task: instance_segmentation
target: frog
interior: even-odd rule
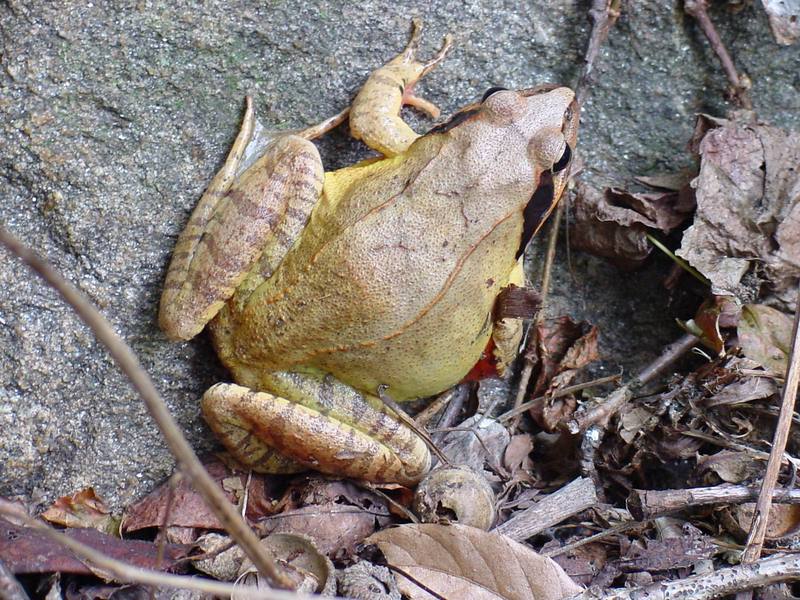
[[[397,403],[433,396],[459,383],[492,347],[500,370],[512,360],[521,339],[520,320],[494,317],[496,297],[511,284],[524,286],[523,251],[565,191],[577,137],[579,108],[572,89],[551,84],[512,91],[496,87],[420,136],[401,118],[401,106],[410,105],[436,117],[439,107],[414,93],[416,83],[442,61],[453,43],[449,34],[430,61],[417,59],[422,25],[414,18],[410,39],[403,51],[369,75],[347,112],[304,130],[273,135],[254,159],[246,157],[258,130],[252,101],[248,96],[242,126],[221,169],[212,180],[179,237],[167,273],[159,310],[159,325],[171,340],[189,340],[207,327],[215,350],[235,381],[214,384],[200,401],[203,417],[226,448],[244,467],[263,473],[291,473],[309,469],[372,482],[414,485],[429,471],[432,461],[429,443]],[[342,122],[347,117],[352,135],[380,154],[326,173],[314,140]]]

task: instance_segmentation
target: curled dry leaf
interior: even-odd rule
[[[407,525],[381,531],[368,538],[367,542],[377,545],[384,555],[389,565],[403,571],[441,596],[451,598],[526,600],[532,598],[539,600],[554,600],[578,594],[581,590],[555,562],[504,536],[460,525],[429,525]],[[433,597],[408,579],[398,574],[398,584],[402,592],[412,599],[429,599]]]
[[[538,361],[539,369],[531,397],[538,397],[571,384],[581,369],[599,357],[598,344],[599,329],[585,321],[575,322],[566,315],[537,325],[537,334],[540,341]],[[547,431],[554,431],[560,423],[571,417],[576,407],[576,400],[572,395],[548,400],[533,407],[529,412],[537,423]]]
[[[800,162],[800,134],[764,125],[743,124],[701,116],[696,127],[695,140],[701,138],[698,147],[701,158],[700,172],[692,184],[696,190],[697,208],[694,223],[684,234],[678,254],[710,280],[713,293],[721,295],[733,295],[745,302],[759,296],[763,284],[788,311],[793,311],[797,287],[800,282],[800,173],[796,167]]]
[[[97,496],[92,488],[87,488],[69,496],[64,496],[56,500],[41,516],[51,523],[70,528],[90,528],[113,535],[119,535],[120,520],[112,515],[102,500]]]
[[[739,343],[745,357],[754,361],[767,370],[782,376],[786,371],[791,343],[791,334],[793,325],[791,317],[769,306],[751,304],[743,307],[738,326]]]
[[[667,233],[684,222],[694,209],[694,196],[685,186],[682,190],[651,193],[632,193],[614,187],[601,192],[583,184],[579,184],[573,205],[574,217],[570,238],[573,247],[607,259],[619,267],[625,269],[634,269],[640,266],[651,252],[652,247],[645,237],[647,229],[655,229]]]
[[[800,506],[789,504],[771,504],[765,539],[772,541],[778,540],[795,535],[800,529]],[[747,503],[730,507],[722,513],[722,523],[728,531],[737,539],[742,540],[746,539],[752,524],[756,503]]]
[[[280,567],[296,584],[295,591],[302,593],[314,593],[330,596],[336,592],[336,581],[335,572],[332,562],[317,549],[312,539],[302,535],[281,533],[271,535],[261,540],[261,544],[272,553]],[[249,578],[258,579],[257,571],[248,558],[244,558],[240,568],[240,576],[237,582],[242,583],[250,583]],[[236,600],[235,592],[231,600]]]
[[[486,479],[478,473],[466,467],[443,467],[435,469],[424,478],[417,488],[414,499],[414,509],[424,523],[434,523],[455,522],[488,531],[495,519],[495,498],[493,490]]]
[[[721,481],[736,484],[753,480],[763,472],[763,462],[756,460],[754,456],[746,452],[722,450],[714,454],[706,456],[699,455],[697,461],[697,472],[704,484],[715,485]]]
[[[373,564],[366,561],[362,561],[337,572],[338,591],[341,596],[355,600],[401,600],[401,595],[393,575],[389,569],[383,566]]]

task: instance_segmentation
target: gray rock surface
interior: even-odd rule
[[[220,164],[238,128],[245,93],[254,94],[261,121],[271,127],[299,127],[335,113],[348,102],[369,71],[404,47],[412,13],[425,19],[424,52],[432,52],[448,30],[456,36],[450,57],[418,86],[446,114],[479,96],[489,86],[523,87],[543,81],[574,82],[588,34],[587,3],[484,1],[426,3],[424,10],[409,2],[238,2],[19,2],[10,0],[0,5],[0,222],[43,255],[94,301],[138,354],[198,451],[214,445],[198,414],[197,399],[208,385],[225,377],[204,336],[185,344],[169,344],[155,325],[156,306],[170,251],[194,204]],[[139,400],[103,349],[55,295],[5,252],[0,251],[0,495],[20,495],[40,503],[91,485],[116,508],[130,502],[171,471],[173,462]],[[599,81],[584,111],[580,147],[587,177],[597,183],[627,184],[633,174],[658,174],[690,164],[684,149],[696,111],[725,114],[725,79],[707,44],[677,2],[631,2],[597,64]],[[644,273],[624,274],[592,258],[573,256],[573,276],[560,267],[551,313],[571,312],[601,324],[608,364],[638,365],[678,333],[672,322],[668,295],[658,284],[666,263],[657,260]],[[753,95],[760,118],[797,129],[800,122],[800,52],[773,44],[765,17],[756,6],[734,16],[719,11],[713,15],[738,64],[754,79]],[[364,149],[339,130],[319,144],[327,168],[343,166],[364,155]],[[430,126],[423,117],[410,116],[418,131]]]

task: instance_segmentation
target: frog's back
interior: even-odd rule
[[[414,164],[387,159],[326,174],[325,191],[305,231],[272,277],[256,289],[230,324],[235,359],[268,370],[290,370],[312,366],[329,372],[360,389],[374,392],[377,385],[386,384],[397,399],[433,394],[457,382],[479,357],[491,333],[491,310],[496,296],[514,265],[516,245],[507,242],[520,238],[522,220],[520,212],[486,197],[479,181],[471,182],[444,174],[436,161],[453,159],[434,152],[415,152]],[[522,182],[518,194],[531,193]]]

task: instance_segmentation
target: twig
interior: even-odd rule
[[[540,326],[543,322],[549,293],[552,270],[556,253],[558,236],[563,209],[563,205],[557,208],[551,220],[545,257],[543,267],[540,290],[540,308],[534,320],[529,327],[529,337],[524,353],[524,366],[521,374],[513,409],[518,409],[523,402],[527,392],[533,370],[538,362],[538,354],[540,339],[538,334]],[[510,431],[515,431],[519,424],[520,416],[517,416],[509,426]]]
[[[0,560],[0,599],[5,600],[30,600],[24,589],[1,559]]]
[[[497,417],[496,420],[503,422],[526,411],[539,403],[549,399],[556,399],[589,388],[610,383],[618,382],[621,377],[621,374],[616,374],[569,386],[555,390],[550,396],[540,396],[527,402],[523,403],[516,407]]]
[[[732,88],[733,98],[744,108],[750,110],[753,106],[749,95],[750,81],[746,76],[739,74],[728,52],[707,12],[708,4],[707,0],[684,0],[684,10],[697,21],[715,53],[718,57]]]
[[[38,275],[57,291],[106,348],[144,401],[148,411],[161,431],[170,450],[195,487],[231,536],[236,540],[264,578],[283,588],[292,588],[292,582],[276,565],[271,552],[260,545],[259,540],[241,517],[220,488],[208,474],[193,452],[146,371],[142,368],[136,356],[115,332],[103,315],[85,298],[83,294],[61,276],[55,269],[2,227],[0,227],[0,242],[21,259]]]
[[[589,590],[571,597],[569,600],[672,600],[708,600],[747,589],[751,589],[776,583],[800,578],[800,554],[778,555],[764,559],[755,563],[722,569],[706,574],[670,581],[663,581],[644,587],[628,589],[615,589],[595,594]]]
[[[571,543],[554,549],[540,552],[541,555],[551,558],[573,551],[585,545],[596,542],[609,536],[622,533],[629,530],[642,527],[642,523],[638,521],[627,521],[613,526],[590,536],[582,538]]]
[[[606,397],[605,401],[599,403],[582,413],[576,413],[575,418],[566,425],[571,434],[577,434],[596,424],[605,425],[611,417],[621,410],[631,399],[635,391],[653,381],[687,352],[698,342],[698,338],[690,334],[686,334],[675,342],[666,347],[661,355],[640,371],[635,378]]]
[[[21,508],[8,502],[0,501],[0,514],[16,522],[21,522],[25,526],[40,532],[44,535],[67,548],[82,560],[88,562],[106,578],[113,581],[200,591],[206,594],[228,597],[235,593],[237,597],[267,600],[296,600],[304,598],[311,600],[312,596],[287,591],[230,584],[202,578],[181,576],[154,571],[133,566],[107,556],[101,552],[58,531],[41,521],[30,518]]]
[[[759,494],[756,489],[741,485],[721,485],[711,487],[665,490],[632,490],[627,500],[627,506],[633,516],[639,521],[654,518],[675,511],[693,507],[717,504],[736,504],[755,501]],[[800,489],[778,489],[773,491],[772,498],[774,502],[789,504],[800,504]]]
[[[592,23],[590,40],[584,58],[584,66],[576,88],[576,97],[580,105],[583,105],[589,90],[594,82],[593,75],[594,64],[601,48],[608,36],[610,30],[620,15],[621,0],[593,0],[591,8],[589,12]]]
[[[776,426],[772,445],[760,493],[754,514],[750,532],[742,559],[742,563],[753,563],[760,555],[768,522],[768,518],[773,496],[774,489],[778,476],[791,425],[800,377],[800,293],[798,299],[793,327],[791,351],[790,351],[780,412]]]
[[[517,512],[514,517],[497,527],[493,531],[507,536],[517,541],[523,541],[550,527],[557,524],[571,516],[597,504],[597,497],[594,483],[588,478],[577,478],[562,488],[546,496],[527,509]]]

